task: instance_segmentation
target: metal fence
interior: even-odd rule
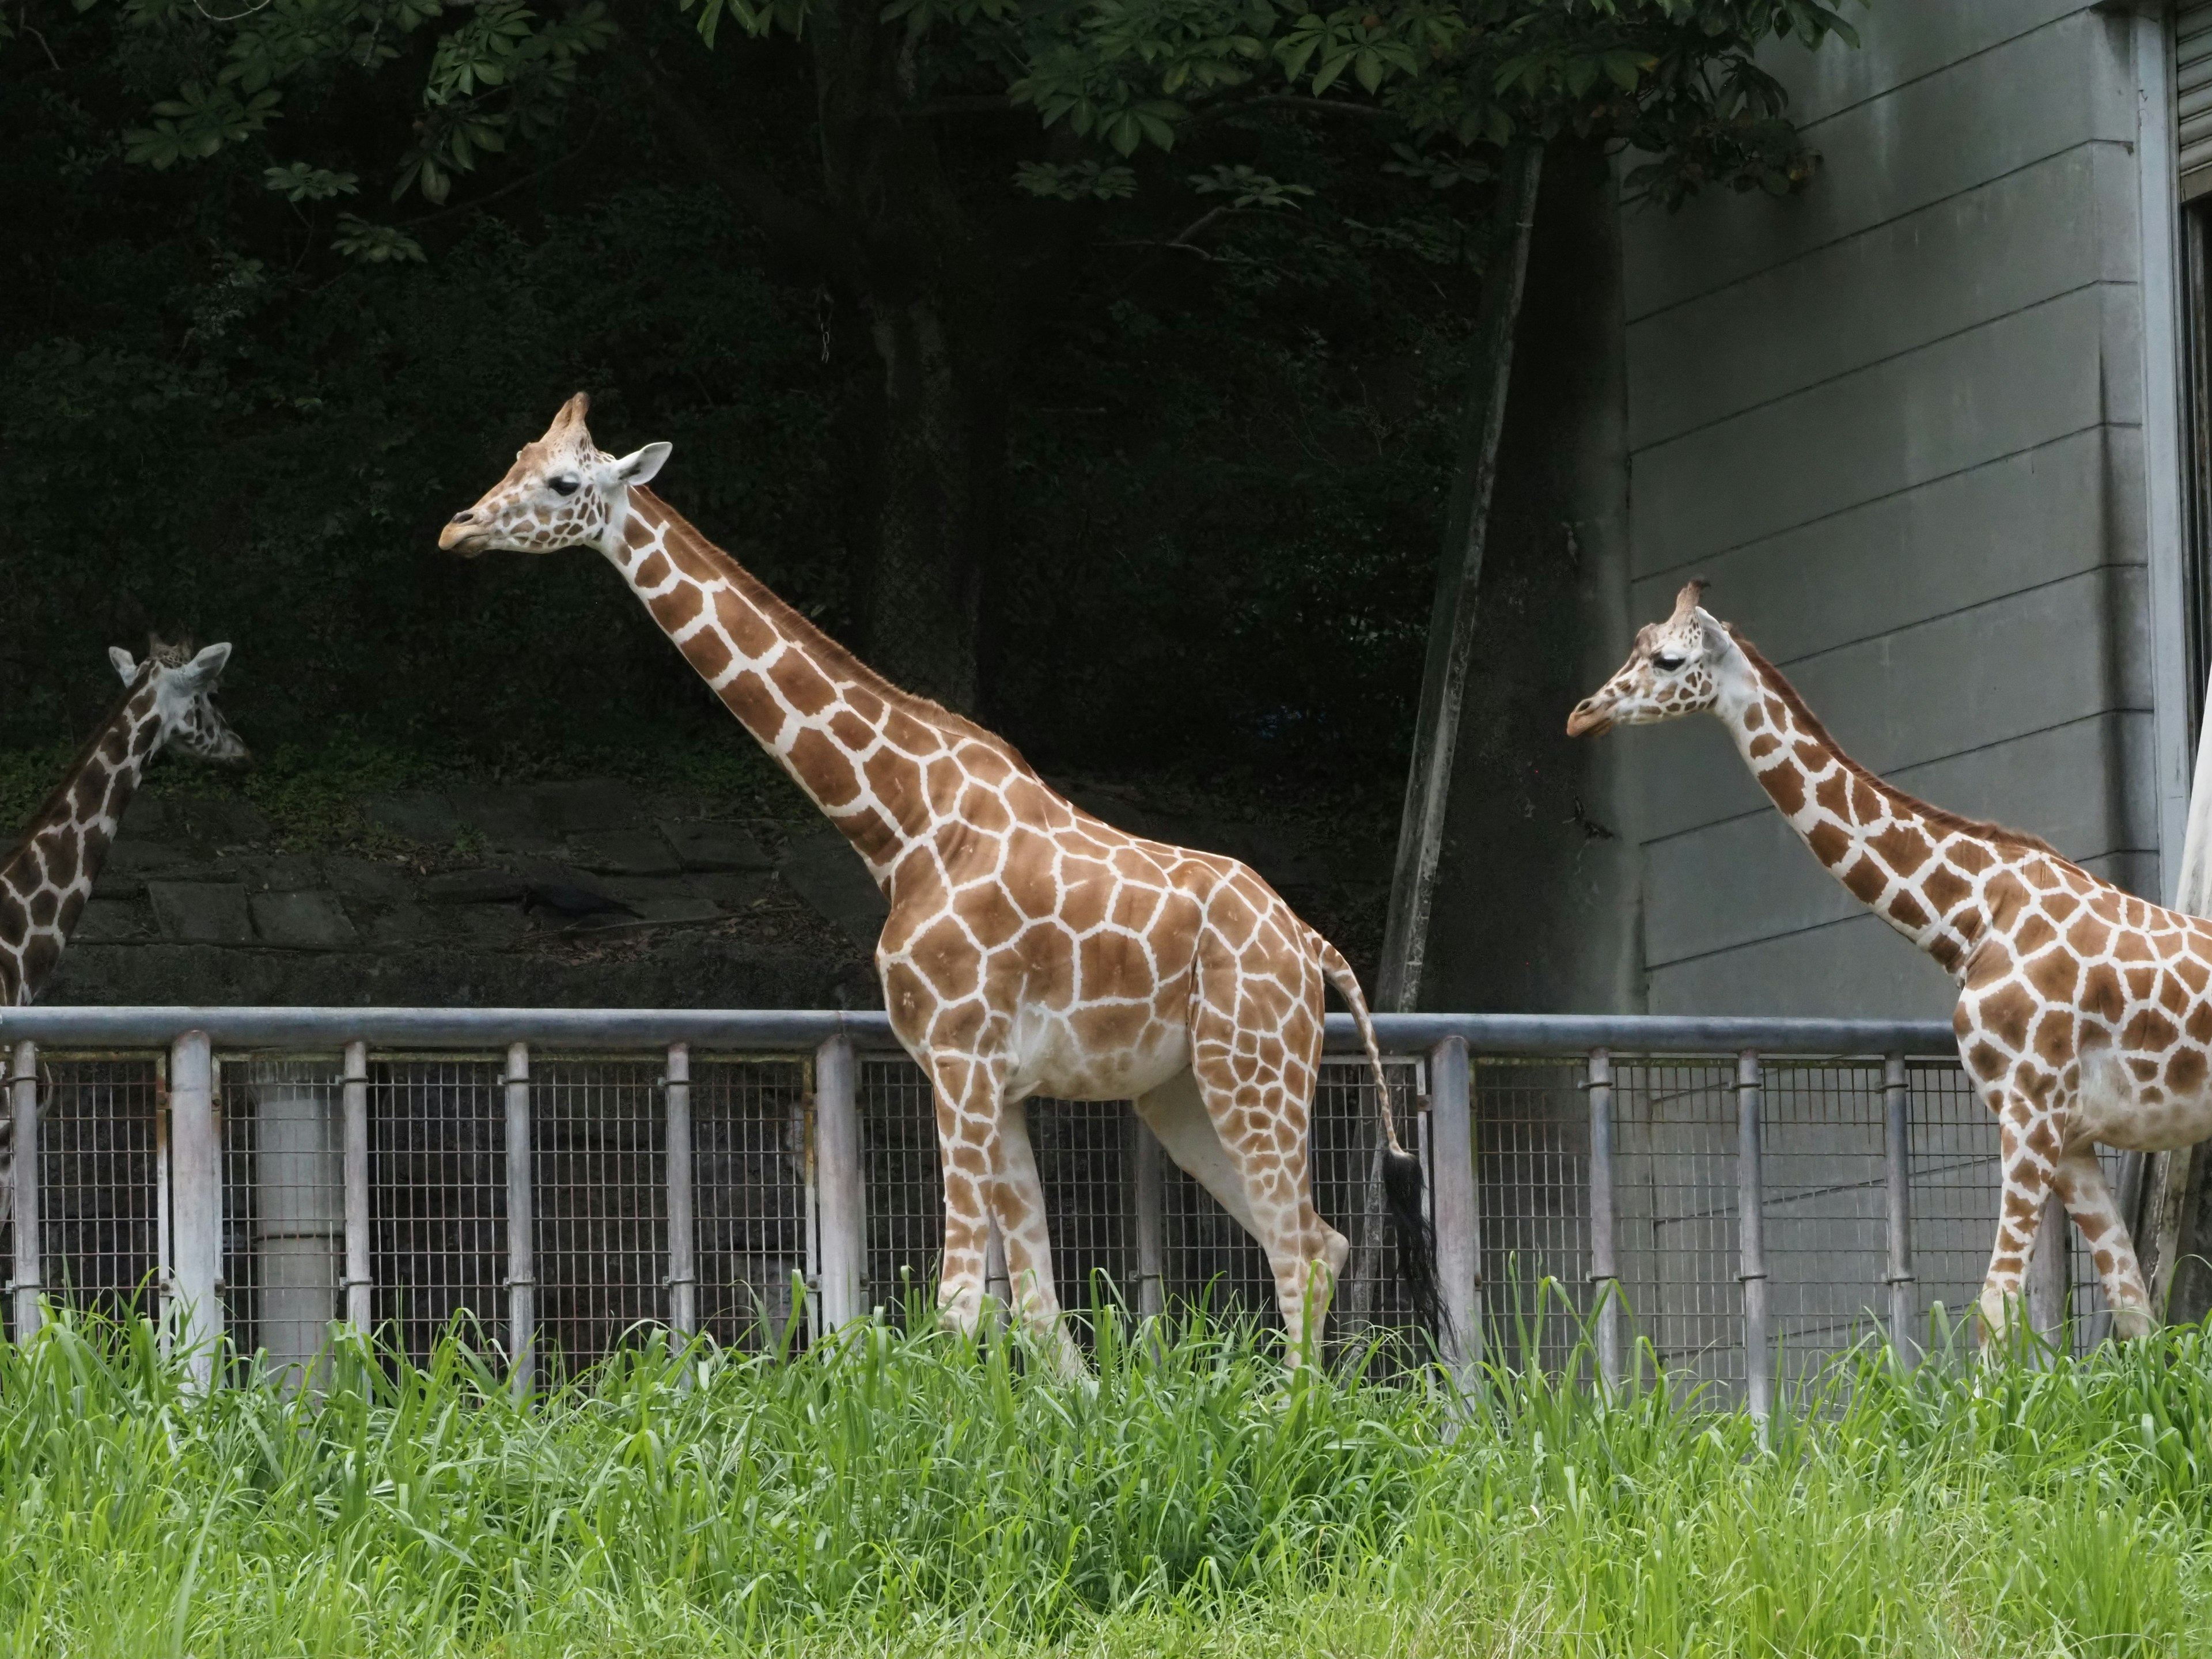
[[[196,1351],[300,1373],[339,1319],[376,1329],[418,1358],[457,1322],[527,1380],[590,1364],[644,1326],[708,1334],[726,1346],[808,1342],[824,1327],[928,1295],[943,1230],[933,1114],[927,1085],[876,1016],[659,1011],[49,1009],[6,1012],[15,1170],[0,1244],[13,1265],[10,1329],[30,1329],[41,1298],[107,1309],[158,1302]],[[1425,1158],[1455,1349],[1558,1366],[1589,1332],[1607,1375],[1622,1373],[1632,1329],[1670,1373],[1764,1408],[1776,1382],[1878,1328],[1909,1339],[1937,1303],[1964,1310],[1978,1290],[1996,1213],[1996,1133],[1935,1024],[1403,1015],[1377,1021],[1396,1104]],[[1271,1320],[1273,1283],[1260,1249],[1159,1147],[1126,1103],[1032,1101],[1026,1109],[1050,1213],[1060,1297],[1079,1314],[1099,1297],[1146,1314],[1182,1303]],[[1334,1018],[1313,1119],[1315,1202],[1353,1244],[1334,1329],[1403,1325],[1376,1190],[1378,1120],[1348,1022]],[[2076,1270],[2076,1331],[2094,1331],[2094,1276]],[[2043,1319],[2063,1317],[2065,1280],[2045,1273]]]

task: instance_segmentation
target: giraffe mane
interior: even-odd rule
[[[1853,759],[1833,738],[1788,679],[1734,624],[1721,624],[1763,680],[1807,731],[1834,755],[1846,771],[1939,829],[1970,835],[1997,845],[2039,852],[2064,860],[2064,855],[2039,836],[1990,821],[1971,817],[1929,804],[1897,787]]]
[[[929,698],[897,686],[830,635],[647,486],[632,484],[628,493],[646,501],[694,538],[699,544],[722,564],[734,586],[778,627],[805,641],[823,665],[891,703],[901,706],[942,729],[994,747],[1034,776],[1034,769],[1010,741]]]

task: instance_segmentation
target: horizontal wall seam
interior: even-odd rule
[[[2122,140],[2090,137],[2077,139],[1970,184],[1883,218],[1856,227],[1729,280],[1625,318],[1624,332],[1673,311],[1719,295],[1785,269],[1795,264],[1893,225],[1902,224],[1922,214],[1933,212],[1989,187],[2082,150],[2108,148],[2132,155],[2132,148]],[[1624,208],[1635,205],[1639,198],[1623,202]]]

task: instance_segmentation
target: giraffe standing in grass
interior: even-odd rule
[[[0,1006],[26,1006],[35,1000],[59,961],[148,763],[166,746],[212,763],[240,763],[247,750],[211,701],[232,647],[222,643],[194,653],[156,641],[143,664],[118,647],[108,654],[126,690],[0,864]],[[0,1221],[13,1209],[12,1114],[0,1112]]]
[[[1668,620],[1643,629],[1625,666],[1570,714],[1570,737],[1708,710],[1723,720],[1751,772],[1813,854],[1858,899],[1939,963],[1961,987],[1953,1021],[1962,1062],[2001,1127],[2002,1211],[1979,1310],[1991,1338],[2005,1331],[2020,1294],[2048,1193],[2056,1192],[2093,1253],[2119,1336],[2142,1335],[2154,1321],[2138,1260],[2095,1157],[2097,1145],[2146,1152],[2183,1148],[2212,1133],[2212,923],[2152,905],[2086,872],[2033,836],[1953,814],[1907,796],[1845,757],[1782,675],[1746,639],[1700,608],[1701,582],[1684,586]]]
[[[1147,842],[1113,829],[1057,794],[1003,738],[884,681],[779,599],[646,488],[670,453],[662,442],[617,459],[597,449],[584,423],[589,400],[578,393],[490,492],[446,525],[440,545],[467,556],[497,548],[543,554],[581,544],[607,557],[698,674],[853,844],[890,904],[876,958],[894,1033],[932,1082],[944,1174],[945,1228],[939,1304],[957,1328],[972,1334],[980,1321],[989,1224],[1003,1236],[1015,1310],[1070,1370],[1081,1363],[1060,1320],[1043,1201],[1023,1103],[1034,1095],[1091,1100],[1130,1098],[1165,1147],[1267,1250],[1293,1357],[1317,1326],[1347,1246],[1311,1205],[1307,1133],[1322,1043],[1324,984],[1334,986],[1357,1018],[1374,1070],[1389,1148],[1388,1189],[1418,1308],[1434,1306],[1418,1160],[1398,1144],[1371,1026],[1358,982],[1343,957],[1249,869],[1230,859]]]

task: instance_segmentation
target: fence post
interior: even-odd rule
[[[178,1295],[183,1307],[179,1338],[186,1353],[191,1385],[203,1390],[210,1386],[225,1323],[219,1296],[222,1215],[220,1137],[215,1116],[211,1044],[204,1031],[189,1031],[173,1040],[170,1060],[170,1084],[173,1246]]]
[[[2027,1312],[2031,1325],[2040,1337],[2056,1346],[2065,1341],[2067,1304],[2070,1289],[2070,1220],[2063,1204],[2054,1192],[2046,1198],[2027,1278]]]
[[[1140,1319],[1158,1316],[1164,1309],[1164,1258],[1162,1147],[1147,1123],[1133,1109],[1128,1118],[1133,1134],[1136,1277],[1136,1310]]]
[[[670,1328],[678,1338],[687,1342],[697,1331],[693,1170],[688,1044],[674,1043],[667,1049],[665,1081],[666,1201]]]
[[[511,1389],[518,1398],[526,1396],[533,1387],[536,1355],[533,1193],[533,1180],[528,1045],[518,1042],[509,1046],[504,1078],[508,1267],[508,1348]]]
[[[1909,1366],[1917,1359],[1913,1335],[1917,1276],[1912,1267],[1910,1167],[1910,1085],[1903,1054],[1886,1055],[1884,1065],[1885,1122],[1884,1131],[1888,1258],[1886,1282],[1889,1291],[1889,1334],[1893,1353],[1899,1363]]]
[[[1484,1338],[1479,1196],[1475,1180],[1468,1048],[1463,1036],[1451,1036],[1435,1043],[1427,1057],[1431,1139],[1432,1216],[1443,1329],[1439,1334],[1445,1362],[1464,1379],[1482,1359]]]
[[[854,1049],[849,1037],[840,1034],[818,1047],[815,1060],[815,1180],[817,1190],[820,1243],[820,1294],[823,1329],[831,1332],[867,1314],[861,1302],[866,1240]]]
[[[371,1230],[370,1148],[368,1103],[367,1043],[355,1040],[345,1044],[341,1078],[342,1093],[345,1273],[343,1318],[356,1334],[368,1332],[373,1321]]]
[[[1745,1050],[1738,1060],[1738,1218],[1747,1369],[1747,1403],[1752,1416],[1759,1425],[1762,1441],[1771,1407],[1773,1388],[1767,1273],[1764,1250],[1762,1142],[1763,1086],[1759,1059],[1755,1051]]]
[[[1624,1378],[1617,1246],[1613,1123],[1613,1076],[1608,1049],[1598,1048],[1589,1054],[1587,1085],[1590,1136],[1589,1187],[1590,1273],[1600,1382],[1608,1393],[1619,1391]]]
[[[27,1039],[15,1043],[9,1073],[12,1128],[11,1153],[14,1217],[13,1308],[15,1340],[24,1342],[39,1329],[42,1316],[42,1213],[40,1202],[38,1060],[36,1044]]]

